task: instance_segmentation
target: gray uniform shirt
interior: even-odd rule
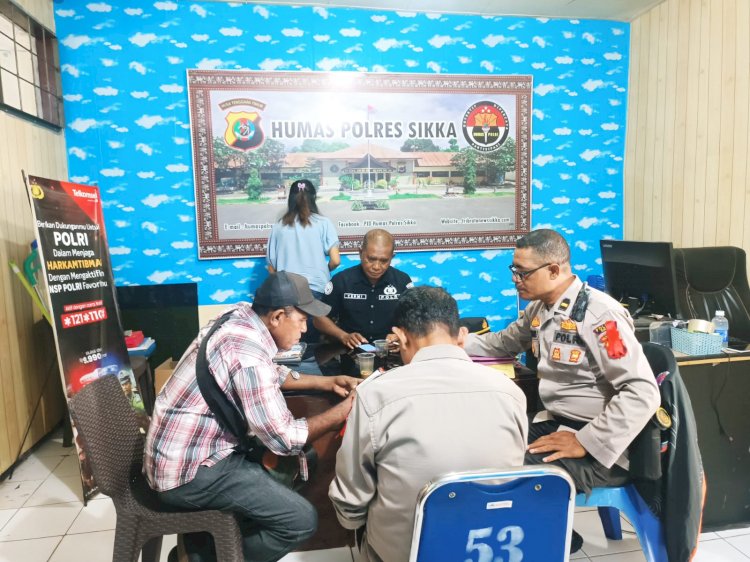
[[[608,468],[616,463],[628,467],[623,454],[660,405],[660,397],[654,375],[635,336],[631,316],[619,303],[602,292],[589,288],[589,302],[583,322],[574,322],[569,316],[582,285],[578,277],[550,310],[542,301],[531,301],[522,317],[500,332],[468,336],[465,348],[470,355],[491,356],[511,356],[530,348],[538,360],[539,393],[544,406],[551,414],[589,423],[576,434],[579,442],[593,457]],[[606,328],[608,320],[614,322],[626,351],[624,356],[617,358],[610,356]]]
[[[404,562],[408,560],[418,492],[433,478],[444,472],[522,466],[528,429],[525,396],[515,384],[499,371],[473,363],[461,348],[453,345],[436,345],[419,350],[410,364],[370,378],[358,386],[356,400],[348,420],[342,444],[337,456],[335,476],[328,493],[344,528],[355,529],[367,523],[366,544],[361,551],[365,559]]]

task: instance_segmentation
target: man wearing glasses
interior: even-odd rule
[[[660,394],[652,371],[635,336],[631,316],[618,302],[602,292],[585,286],[571,270],[569,246],[563,237],[551,230],[540,229],[518,239],[510,269],[519,297],[530,302],[522,317],[500,332],[468,336],[464,347],[470,355],[489,356],[512,356],[530,349],[538,362],[539,394],[545,410],[534,415],[529,424],[529,444],[524,463],[532,464],[553,462],[569,472],[579,492],[588,493],[593,487],[623,485],[628,479],[627,448],[660,406]],[[571,551],[578,550],[583,542],[574,532]]]

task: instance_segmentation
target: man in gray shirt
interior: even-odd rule
[[[537,414],[529,427],[529,442],[526,464],[553,462],[569,472],[578,491],[589,492],[593,487],[622,485],[628,478],[627,448],[660,406],[660,397],[653,373],[635,336],[631,317],[619,303],[604,293],[587,287],[571,271],[569,246],[561,236],[552,230],[540,229],[518,239],[510,269],[519,297],[531,301],[521,318],[500,332],[467,336],[465,348],[469,354],[484,356],[513,356],[529,348],[538,361],[539,392],[545,411]]]
[[[527,431],[526,398],[512,381],[496,370],[473,363],[461,347],[466,331],[460,327],[456,302],[445,290],[433,287],[416,287],[403,294],[395,311],[393,332],[398,338],[404,366],[371,377],[359,385],[336,464],[336,476],[328,491],[341,524],[349,529],[367,528],[359,545],[362,559],[368,561],[404,562],[408,560],[418,493],[428,481],[445,472],[518,466],[523,463]]]

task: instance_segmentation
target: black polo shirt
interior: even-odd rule
[[[374,287],[368,280],[361,266],[357,265],[335,275],[326,289],[323,301],[332,307],[329,317],[342,329],[349,333],[358,332],[370,341],[384,338],[391,330],[393,313],[400,297],[412,284],[411,278],[407,274],[390,266]]]

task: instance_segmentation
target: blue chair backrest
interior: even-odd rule
[[[572,481],[565,471],[555,467],[533,465],[514,469],[453,473],[436,478],[423,489],[418,498],[414,532],[409,562],[476,562],[567,561],[573,515],[575,491]]]

